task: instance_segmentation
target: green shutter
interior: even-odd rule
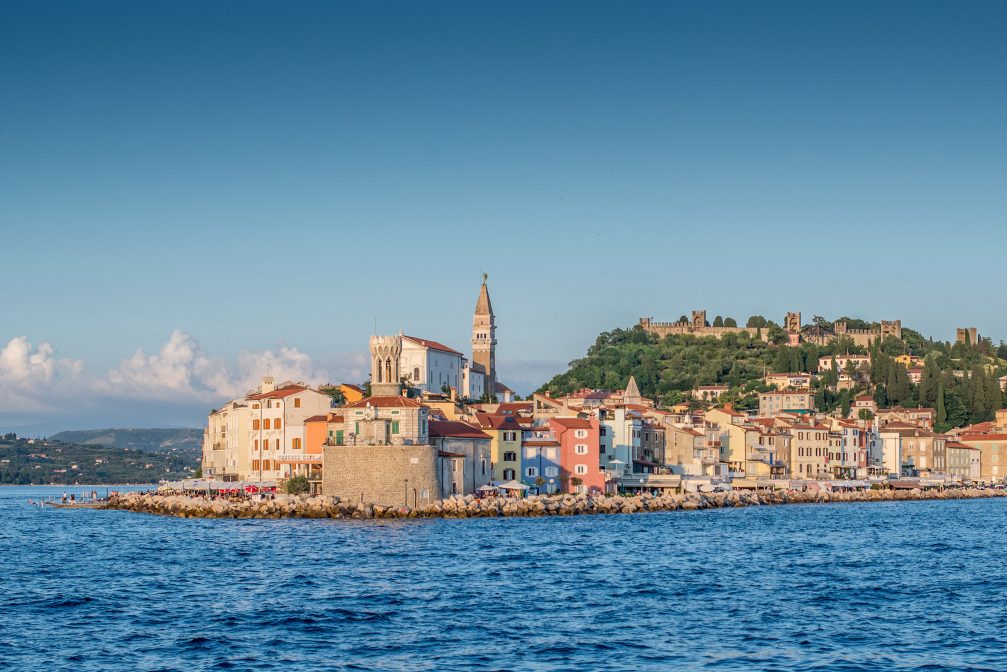
[[[399,434],[399,421],[394,419],[391,423],[391,428],[392,434],[396,434],[395,435]]]

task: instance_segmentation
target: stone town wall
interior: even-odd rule
[[[363,502],[388,506],[422,506],[439,499],[441,495],[437,472],[438,457],[436,449],[427,445],[397,446],[325,446],[323,457],[323,476],[321,493],[326,496],[334,496],[348,502]]]
[[[713,337],[719,340],[726,334],[746,332],[753,337],[758,337],[768,342],[767,329],[762,329],[760,334],[758,328],[738,327],[704,327],[696,326],[690,323],[681,323],[653,322],[651,318],[641,318],[639,324],[646,331],[661,337],[671,334],[682,335],[691,335],[699,337]]]

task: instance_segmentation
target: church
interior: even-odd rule
[[[397,360],[403,383],[408,387],[418,391],[423,395],[440,395],[474,401],[490,401],[495,398],[502,402],[511,401],[513,392],[498,382],[495,363],[496,333],[495,319],[487,285],[487,276],[484,274],[473,318],[471,346],[472,350],[471,358],[445,344],[433,340],[400,333],[401,349]]]

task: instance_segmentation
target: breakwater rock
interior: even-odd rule
[[[419,507],[395,506],[351,502],[328,496],[281,495],[265,500],[230,500],[139,492],[114,495],[99,508],[113,509],[190,518],[338,518],[361,519],[519,517],[630,513],[791,504],[966,499],[1006,496],[1006,491],[966,488],[949,488],[941,490],[874,490],[847,492],[799,491],[701,493],[619,496],[577,494],[529,496],[521,499],[493,497],[481,499],[470,496],[457,496]]]

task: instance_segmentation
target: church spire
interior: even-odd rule
[[[481,279],[483,280],[475,311],[475,315],[482,316],[492,316],[493,312],[487,286],[488,275],[484,272]]]
[[[485,375],[486,391],[491,399],[495,394],[496,383],[495,352],[496,339],[495,334],[495,321],[487,285],[488,276],[484,273],[482,279],[482,283],[473,318],[472,355],[473,369],[481,372]]]

